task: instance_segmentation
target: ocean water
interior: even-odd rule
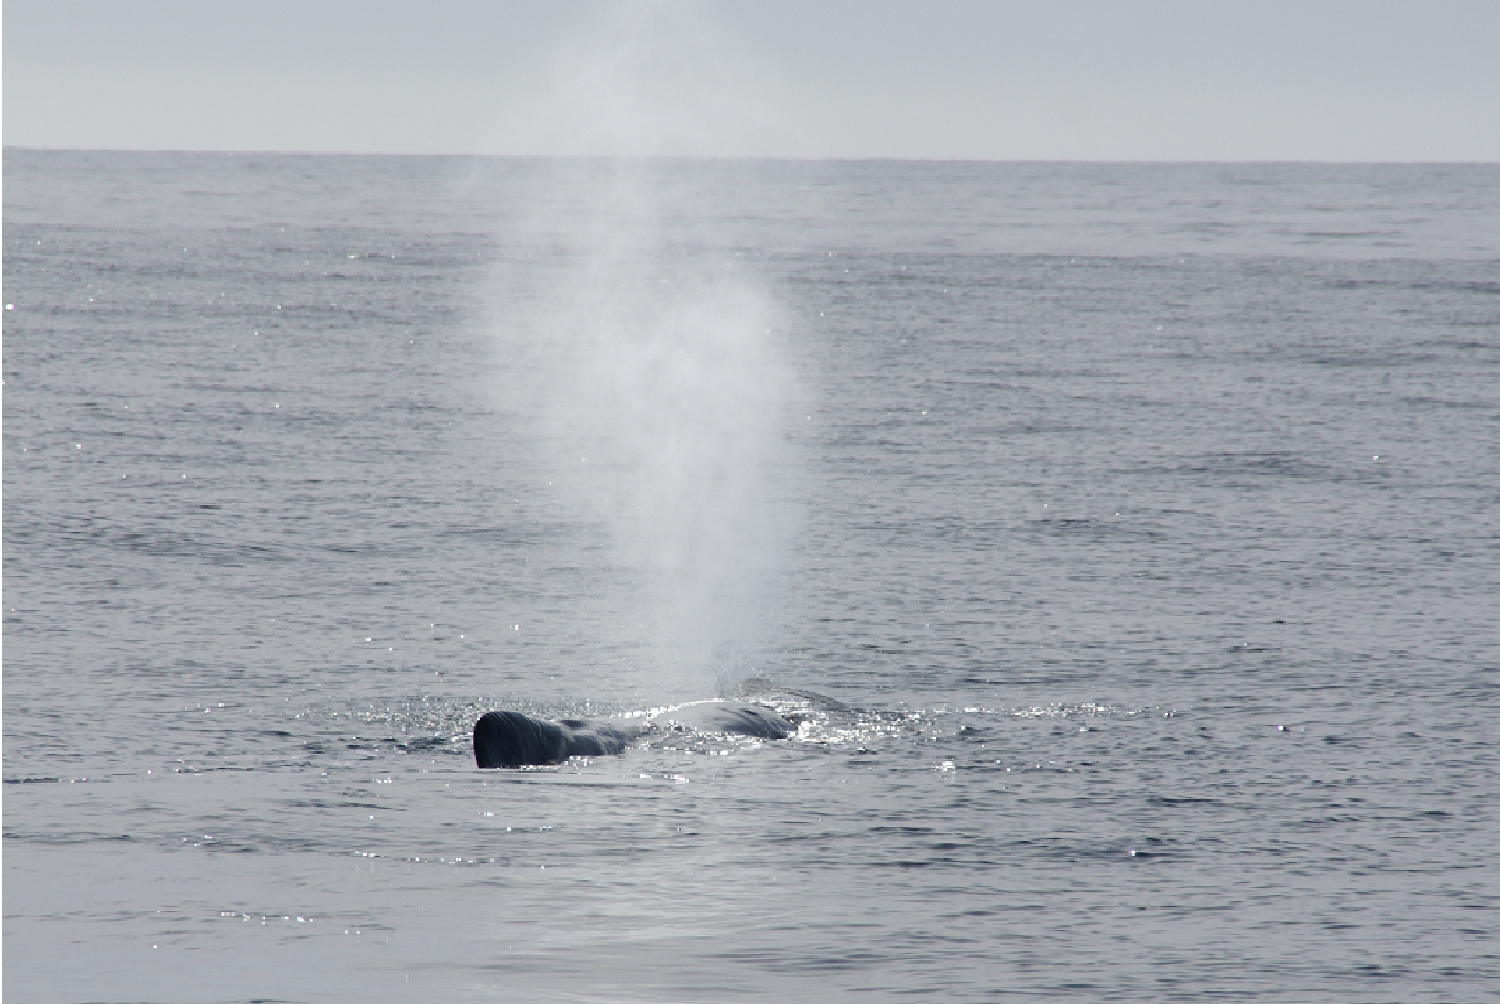
[[[15,1002],[945,1000],[1401,1002],[1495,1000],[1500,982],[1500,734],[1500,168],[1490,165],[1148,165],[756,162],[633,164],[446,158],[6,152],[4,169],[4,998]],[[554,716],[627,713],[734,692],[745,677],[802,724],[792,741],[665,738],[618,756],[518,772],[474,769],[467,729],[489,707]]]

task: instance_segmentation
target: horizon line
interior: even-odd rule
[[[991,158],[958,156],[940,157],[838,155],[834,156],[737,154],[731,155],[649,154],[503,153],[464,151],[445,152],[199,148],[140,148],[3,144],[0,151],[50,153],[182,154],[236,156],[373,157],[412,157],[535,160],[640,160],[708,162],[887,163],[1191,165],[1195,164],[1369,166],[1500,166],[1500,160],[1489,160],[1280,158],[1187,158],[1165,159],[1133,158],[1055,158],[1037,157]]]

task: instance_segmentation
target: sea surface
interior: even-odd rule
[[[1465,1002],[1500,999],[1500,170],[1495,165],[1027,164],[860,162],[606,162],[451,158],[9,151],[4,154],[4,1000],[17,1002],[470,1001],[580,1002],[897,1001]],[[550,717],[640,713],[676,702],[754,692],[801,723],[790,741],[660,736],[623,755],[513,772],[475,769],[467,735],[483,710],[511,707]]]

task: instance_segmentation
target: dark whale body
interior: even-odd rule
[[[476,763],[481,768],[517,767],[560,763],[573,756],[602,756],[622,753],[632,742],[643,735],[667,731],[688,731],[783,739],[796,729],[770,707],[729,701],[710,701],[686,705],[650,718],[620,718],[596,721],[573,720],[547,721],[513,711],[491,711],[480,718],[473,730],[473,744]]]
[[[550,722],[512,711],[494,711],[486,714],[476,723],[473,734],[474,753],[478,767],[513,767],[559,763],[573,756],[598,756],[622,753],[640,733],[640,729],[621,728],[611,723],[593,723],[575,720]]]

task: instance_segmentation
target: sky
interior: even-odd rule
[[[1500,2],[1493,0],[664,0],[242,0],[5,0],[3,7],[3,129],[5,145],[62,148],[428,153],[579,154],[1014,160],[1500,161]]]

